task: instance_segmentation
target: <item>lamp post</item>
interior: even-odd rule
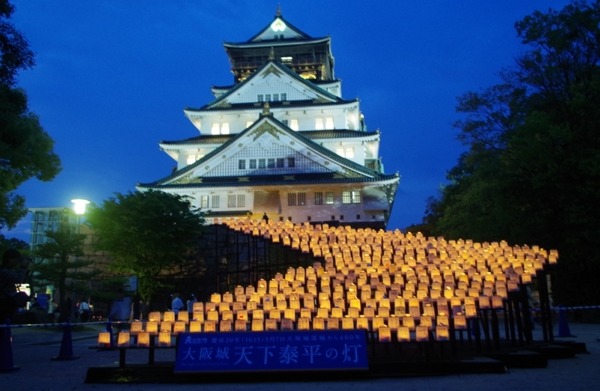
[[[90,201],[83,199],[73,199],[72,198],[71,203],[73,203],[73,209],[76,215],[80,216],[85,214],[85,211],[88,204],[90,204]]]

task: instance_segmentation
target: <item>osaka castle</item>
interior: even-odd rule
[[[347,100],[342,97],[342,82],[335,77],[330,37],[311,37],[288,22],[278,11],[273,21],[244,43],[225,42],[224,47],[230,61],[233,80],[232,85],[212,87],[213,101],[199,108],[186,108],[184,113],[199,133],[189,139],[160,142],[160,149],[176,161],[176,169],[167,176],[154,182],[136,185],[139,191],[157,190],[189,197],[193,205],[203,211],[208,223],[218,223],[223,218],[247,217],[266,218],[282,221],[321,223],[385,229],[390,215],[399,182],[399,174],[386,174],[379,154],[381,133],[367,129],[358,98]]]

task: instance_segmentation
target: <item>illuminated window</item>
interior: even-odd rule
[[[292,119],[291,118],[289,127],[293,130],[297,131],[299,130],[299,126],[298,119]]]
[[[323,130],[324,128],[323,118],[316,118],[315,121],[315,129],[318,130]]]
[[[352,204],[357,204],[361,202],[360,191],[354,190],[350,191],[344,191],[342,194],[342,203],[347,204],[354,203]]]
[[[326,117],[325,120],[325,128],[328,129],[334,129],[334,124],[333,117]]]
[[[206,195],[202,195],[200,198],[200,208],[208,208],[209,206],[209,197]]]
[[[187,164],[190,165],[188,164],[193,164],[196,160],[196,159],[195,155],[188,155],[187,159],[186,160]]]
[[[253,123],[253,121],[246,121],[246,128],[249,128]]]
[[[334,193],[332,192],[326,192],[325,197],[325,203],[329,205],[335,204],[334,203]]]
[[[229,124],[228,122],[220,123],[216,122],[212,124],[211,129],[211,134],[215,135],[222,134],[229,134]]]
[[[229,124],[230,123],[226,122],[221,125],[221,134],[228,134],[230,133],[229,128]]]

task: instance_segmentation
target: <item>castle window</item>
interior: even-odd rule
[[[281,99],[282,101],[286,101],[287,99],[287,94],[285,93],[281,93]]]
[[[265,94],[265,101],[270,102],[271,100],[271,94]]]
[[[315,121],[315,129],[318,130],[323,130],[324,128],[323,118],[316,118]]]
[[[314,195],[314,204],[317,205],[323,205],[324,201],[323,196],[323,192],[315,192]]]
[[[269,158],[267,161],[267,167],[271,169],[271,168],[275,168],[275,159],[273,158]]]
[[[247,169],[246,168],[246,160],[244,159],[240,159],[238,162],[238,169],[243,170]]]
[[[288,160],[288,167],[291,168],[295,167],[295,158],[293,157],[289,157]]]
[[[299,126],[298,119],[292,119],[291,118],[289,127],[293,130],[297,131],[299,130]]]
[[[273,94],[273,101],[279,101],[279,94]]]
[[[209,206],[209,199],[208,195],[202,195],[200,198],[200,208],[208,208]]]
[[[258,168],[261,169],[265,169],[266,167],[266,159],[258,159]]]
[[[256,169],[257,167],[257,163],[256,159],[250,159],[249,162],[249,168],[252,169]]]
[[[220,196],[218,195],[213,195],[212,198],[212,208],[219,208],[220,206]]]
[[[329,205],[335,204],[334,203],[334,193],[332,192],[326,192],[325,197],[325,203]]]
[[[277,166],[277,168],[284,168],[284,159],[282,158],[277,158],[276,164]]]
[[[306,193],[304,192],[300,192],[298,193],[288,193],[288,206],[302,206],[306,205]]]
[[[343,191],[342,194],[342,203],[347,204],[357,204],[361,202],[360,195],[360,191],[354,190],[350,191]]]
[[[263,102],[264,100],[263,94],[258,94],[257,99],[258,102]]]
[[[334,129],[334,124],[333,117],[326,117],[325,120],[325,129]]]

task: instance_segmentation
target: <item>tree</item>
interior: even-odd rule
[[[469,92],[459,98],[457,109],[465,117],[456,123],[460,139],[468,148],[448,174],[449,184],[443,188],[440,198],[429,200],[427,215],[424,220],[435,234],[456,238],[467,237],[478,240],[507,240],[514,243],[538,244],[546,248],[557,248],[561,256],[554,283],[556,303],[597,303],[600,298],[595,279],[600,270],[600,257],[595,247],[595,240],[600,234],[600,210],[597,206],[600,179],[600,4],[575,1],[560,11],[536,12],[516,23],[517,33],[528,50],[516,60],[516,66],[502,73],[503,83],[478,92]]]
[[[91,278],[98,273],[89,267],[93,263],[87,260],[78,258],[84,255],[83,250],[83,242],[86,235],[75,233],[72,229],[67,228],[56,231],[47,231],[46,234],[48,241],[38,246],[34,252],[34,256],[39,259],[33,267],[34,274],[38,280],[50,282],[58,289],[59,295],[59,308],[64,320],[69,313],[70,308],[67,304],[66,300],[67,288],[71,291],[84,292],[88,289],[87,284]]]
[[[203,230],[204,218],[197,210],[193,210],[189,201],[184,197],[158,191],[119,193],[105,201],[101,207],[91,208],[87,218],[98,238],[98,249],[107,251],[114,259],[111,266],[115,271],[138,276],[138,292],[144,301],[149,301],[154,293],[163,287],[161,281],[166,277],[180,276],[203,272],[203,266],[197,253],[198,242]]]
[[[60,172],[61,166],[59,158],[53,151],[53,141],[41,126],[37,117],[28,110],[26,93],[15,87],[17,70],[31,68],[34,64],[33,55],[25,39],[8,21],[14,10],[13,6],[6,0],[0,0],[0,228],[7,227],[12,228],[27,213],[24,196],[13,193],[22,183],[34,177],[42,181],[50,181]]]

